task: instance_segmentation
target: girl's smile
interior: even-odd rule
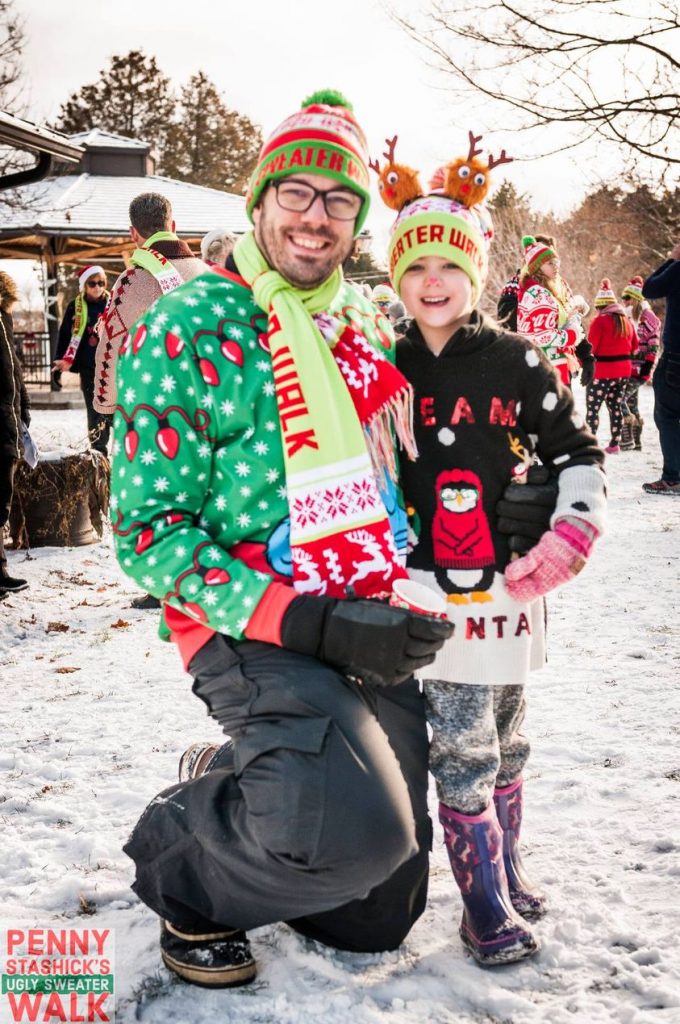
[[[468,320],[473,309],[472,281],[462,269],[450,261],[438,256],[425,256],[413,262],[403,274],[400,284],[401,297],[409,313],[416,321],[429,348],[437,355],[454,332]]]

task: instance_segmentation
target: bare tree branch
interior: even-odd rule
[[[432,0],[423,24],[398,15],[392,16],[423,49],[446,76],[451,90],[469,96],[471,90],[512,112],[514,129],[530,131],[551,125],[568,127],[580,143],[594,134],[620,148],[626,165],[637,155],[654,160],[661,169],[680,165],[680,102],[676,85],[680,62],[680,10],[674,0],[649,0],[645,6],[630,0],[491,0]],[[565,149],[573,145],[572,138],[565,138]]]

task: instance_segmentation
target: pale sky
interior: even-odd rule
[[[399,134],[398,159],[420,169],[426,181],[436,166],[467,151],[469,128],[482,135],[485,154],[505,147],[516,162],[497,172],[497,185],[504,176],[529,195],[535,210],[565,213],[599,182],[607,165],[601,149],[534,160],[526,136],[491,130],[502,121],[496,108],[452,100],[427,62],[423,51],[389,17],[388,6],[413,18],[427,9],[427,0],[259,0],[255,3],[232,0],[98,0],[15,0],[16,11],[24,16],[27,43],[24,54],[29,119],[40,121],[54,119],[62,102],[83,85],[95,81],[111,56],[139,48],[156,57],[160,67],[177,87],[200,68],[218,85],[227,104],[263,127],[265,136],[310,93],[325,86],[339,89],[349,97],[368,138],[373,157],[381,155],[386,137]],[[375,192],[367,225],[376,238],[376,249],[384,245],[393,214],[383,207]]]

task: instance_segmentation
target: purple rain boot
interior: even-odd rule
[[[507,786],[496,788],[494,795],[494,802],[498,821],[503,833],[503,857],[509,892],[513,907],[524,919],[533,920],[540,918],[547,912],[547,902],[544,894],[531,883],[526,874],[519,848],[519,837],[522,819],[522,778]]]
[[[462,895],[464,907],[460,930],[461,940],[476,961],[484,967],[511,963],[533,955],[539,949],[537,940],[514,910],[510,901],[502,856],[503,835],[492,802],[482,814],[473,816],[461,814],[440,803],[439,816],[444,829],[445,841],[454,877]]]

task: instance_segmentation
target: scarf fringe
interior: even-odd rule
[[[394,434],[398,438],[400,446],[410,460],[414,461],[418,455],[413,426],[413,391],[411,386],[404,387],[376,412],[365,428],[365,434],[373,468],[378,480],[385,472],[394,483],[398,482],[399,472],[395,455]]]

